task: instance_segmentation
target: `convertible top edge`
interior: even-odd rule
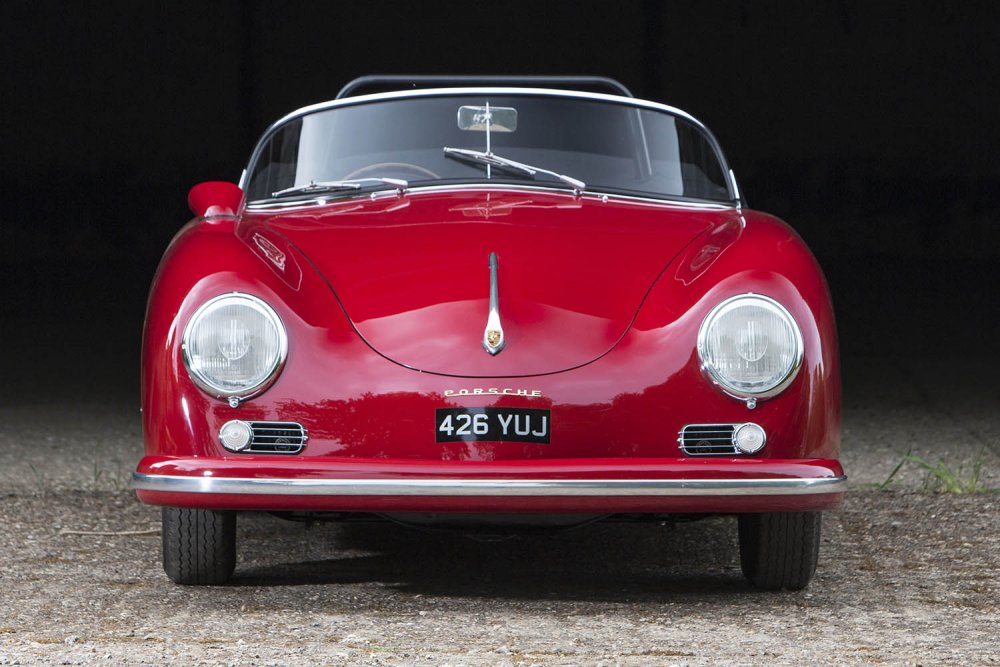
[[[615,79],[599,76],[559,75],[394,75],[378,74],[358,77],[347,84],[338,92],[336,99],[374,92],[383,92],[424,88],[486,86],[528,86],[550,88],[562,88],[595,92],[606,92],[633,98],[631,91],[623,84]]]

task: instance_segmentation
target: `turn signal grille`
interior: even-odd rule
[[[684,426],[680,432],[678,439],[681,448],[684,453],[693,456],[722,455],[733,455],[739,453],[733,442],[733,434],[738,424],[697,424]]]
[[[275,422],[253,421],[249,423],[253,432],[251,443],[243,453],[296,454],[301,452],[308,438],[306,430],[302,425],[294,422]]]

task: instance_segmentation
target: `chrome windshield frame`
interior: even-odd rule
[[[716,137],[701,121],[683,110],[667,105],[640,99],[610,94],[542,88],[518,87],[457,87],[408,90],[348,97],[310,105],[296,110],[279,119],[267,128],[253,149],[249,162],[240,179],[239,186],[245,193],[251,175],[255,172],[257,163],[268,141],[286,124],[311,114],[338,108],[392,100],[458,96],[511,95],[555,97],[612,103],[670,114],[688,121],[701,131],[712,147],[726,180],[728,201],[738,208],[743,204],[735,176]],[[650,197],[670,201],[672,197],[665,195],[661,197],[649,192]]]

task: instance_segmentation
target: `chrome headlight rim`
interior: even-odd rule
[[[271,306],[261,298],[244,292],[233,291],[215,296],[205,301],[192,315],[185,326],[181,344],[183,362],[190,378],[204,392],[216,398],[244,400],[258,396],[272,386],[283,370],[287,358],[288,348],[287,333],[282,320]],[[275,328],[278,340],[278,353],[263,379],[257,384],[236,390],[219,386],[194,367],[190,352],[189,340],[196,323],[214,310],[228,304],[233,301],[237,301],[252,308],[269,319]]]
[[[740,400],[761,399],[771,398],[783,392],[796,378],[802,365],[804,357],[804,342],[800,327],[789,311],[779,302],[773,298],[762,294],[749,292],[728,297],[712,308],[703,320],[698,331],[697,348],[701,370],[706,377],[726,394]],[[753,301],[783,318],[790,325],[795,345],[791,366],[782,377],[772,384],[755,391],[733,385],[713,366],[706,361],[708,354],[708,336],[714,322],[737,303],[742,301]]]

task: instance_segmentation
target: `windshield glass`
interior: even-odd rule
[[[405,179],[411,187],[432,184],[494,181],[506,183],[532,181],[563,188],[572,182],[586,183],[586,191],[657,197],[731,201],[720,159],[708,137],[696,124],[670,113],[612,102],[569,97],[506,94],[502,95],[453,95],[388,99],[326,109],[295,118],[272,132],[258,153],[247,183],[248,201],[268,199],[285,189],[284,196],[305,196],[290,190],[318,183],[371,179],[361,184],[377,188],[379,179]],[[467,154],[471,151],[498,157],[494,160]]]

